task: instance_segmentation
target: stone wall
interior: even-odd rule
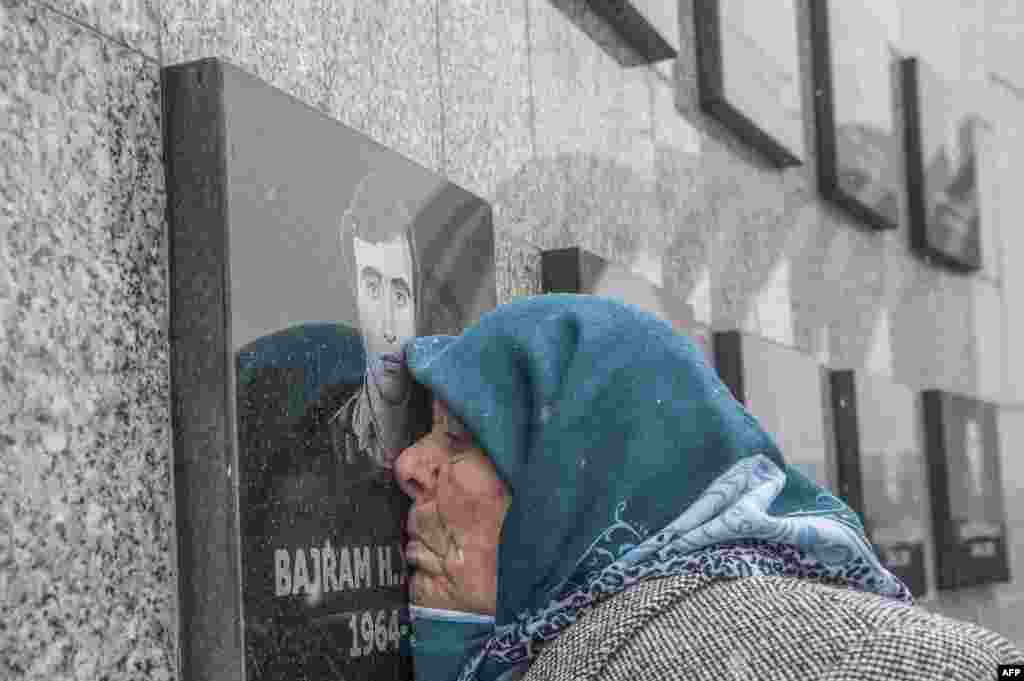
[[[1012,350],[1024,346],[1024,288],[1024,236],[1012,228],[1024,213],[1019,178],[1024,170],[1024,70],[1019,39],[1024,15],[1013,0],[913,0],[887,12],[891,39],[899,50],[928,58],[987,119],[981,162],[986,258],[982,272],[966,277],[925,265],[908,252],[906,227],[880,234],[867,231],[816,196],[813,157],[805,166],[775,171],[697,106],[691,0],[681,0],[677,20],[660,28],[679,35],[680,57],[671,64],[628,66],[631,51],[579,0],[411,0],[231,2],[227,0],[0,0],[0,563],[0,679],[177,679],[175,542],[169,419],[166,247],[159,74],[162,65],[221,55],[320,110],[494,202],[498,238],[500,301],[539,291],[539,250],[575,244],[636,270],[693,304],[698,320],[717,329],[735,328],[800,349],[834,368],[864,368],[915,388],[940,387],[1003,403],[1004,472],[1010,529],[1024,525],[1023,469],[1011,454],[1024,440],[1024,359]],[[987,624],[1024,643],[1021,581],[932,598],[925,605]],[[1012,564],[1024,572],[1024,535],[1015,533]],[[802,66],[809,73],[807,16],[801,16]],[[806,146],[813,151],[813,128],[807,115]],[[814,95],[805,76],[805,103]]]

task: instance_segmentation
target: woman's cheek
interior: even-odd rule
[[[445,576],[425,573],[417,570],[413,575],[410,585],[410,598],[413,603],[426,607],[433,607],[451,609],[456,605],[452,597],[453,590]]]

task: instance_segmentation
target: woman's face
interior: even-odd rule
[[[394,466],[400,488],[413,500],[406,527],[408,537],[404,556],[411,570],[410,592],[412,603],[421,606],[488,614],[495,613],[497,590],[497,555],[501,527],[510,502],[510,496],[489,458],[439,400],[433,400],[433,430],[401,453]]]

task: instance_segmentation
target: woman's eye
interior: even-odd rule
[[[448,432],[446,434],[449,451],[453,455],[462,455],[472,444],[470,437],[465,433],[456,433]]]
[[[468,444],[468,437],[463,433],[458,433],[448,432],[447,435],[448,439],[451,444],[462,446]]]
[[[400,290],[395,292],[395,302],[398,307],[405,307],[408,303],[408,297],[406,293]]]

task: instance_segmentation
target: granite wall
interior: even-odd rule
[[[909,0],[886,16],[895,47],[930,59],[987,121],[981,158],[986,254],[984,270],[966,278],[926,265],[908,252],[906,229],[871,234],[816,196],[812,157],[805,166],[775,171],[697,107],[691,0],[659,15],[682,48],[678,60],[656,66],[629,66],[636,56],[579,0],[411,0],[230,2],[226,0],[0,0],[0,633],[0,679],[176,679],[176,589],[167,358],[167,242],[161,142],[159,67],[208,56],[223,57],[495,203],[501,301],[539,291],[539,250],[576,244],[632,268],[691,303],[700,321],[715,328],[737,328],[800,349],[830,366],[865,368],[916,388],[941,387],[1003,403],[1004,474],[1011,530],[1024,524],[1023,467],[1011,454],[1024,443],[1024,359],[1012,350],[1024,346],[1024,321],[1009,312],[1024,302],[1024,234],[1009,228],[1024,215],[1024,194],[1017,189],[1024,166],[1024,75],[1018,39],[1024,19],[1014,0]],[[1019,581],[927,599],[925,605],[992,626],[1023,644],[1024,534],[1014,533],[1013,555]],[[802,66],[809,70],[806,18],[802,17]]]

